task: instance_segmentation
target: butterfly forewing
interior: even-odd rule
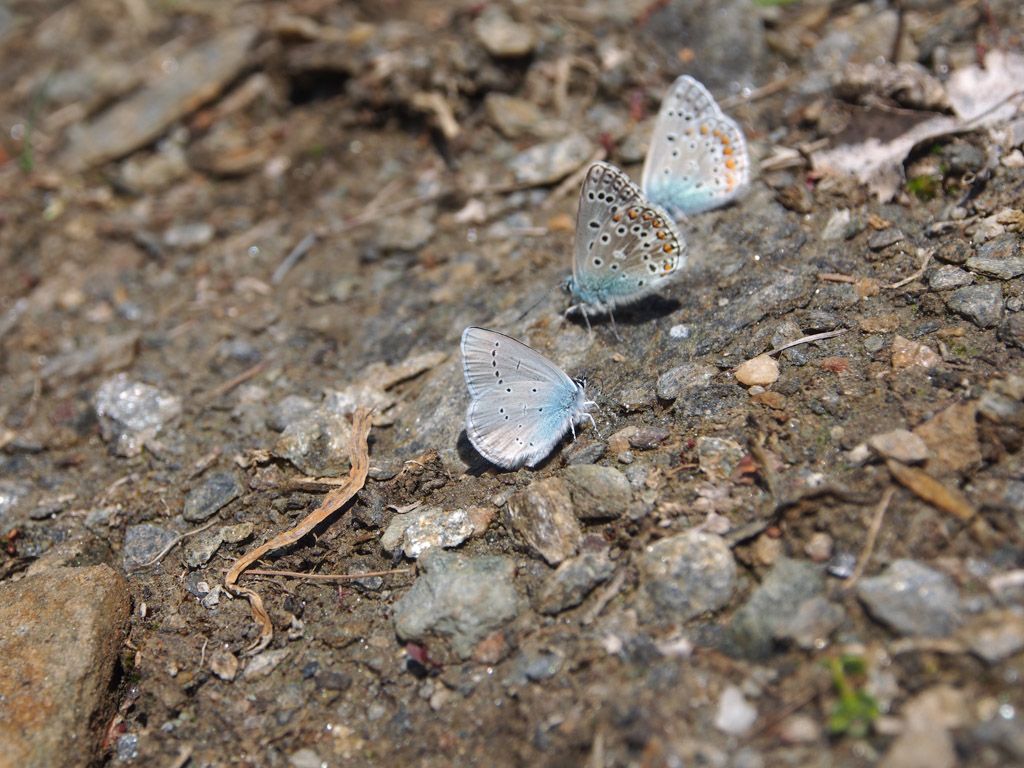
[[[583,302],[609,308],[636,300],[654,291],[666,280],[675,275],[685,262],[685,245],[670,217],[664,210],[647,202],[639,190],[621,171],[605,163],[598,163],[592,167],[582,188],[577,223],[573,270],[577,295]]]
[[[687,76],[682,76],[676,82],[664,101],[658,116],[643,170],[642,187],[648,198],[672,211],[685,214],[698,213],[724,204],[735,198],[749,180],[749,158],[743,133],[735,121],[723,114],[706,89],[698,82]]]
[[[540,354],[518,341],[497,332],[471,327],[464,332],[462,342],[464,372],[472,400],[467,413],[467,435],[479,452],[492,463],[508,468],[527,464],[532,466],[549,453],[569,428],[577,413],[578,387],[564,372]]]

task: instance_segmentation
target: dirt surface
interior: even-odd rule
[[[950,75],[1021,52],[1024,10],[1011,0],[900,3],[430,3],[9,1],[0,8],[0,579],[15,580],[59,546],[125,572],[133,608],[100,765],[317,765],[1024,766],[1024,404],[1024,153],[1024,122],[1013,114],[927,139],[864,182],[828,169],[816,152],[892,140],[934,115],[958,116]],[[756,172],[739,203],[682,221],[690,265],[669,289],[593,327],[564,317],[581,169],[604,158],[638,178],[660,97],[680,73],[698,76],[745,130]],[[490,327],[526,341],[575,376],[587,376],[596,419],[536,470],[498,471],[477,456],[464,435],[466,394],[457,342],[466,325]],[[247,604],[219,586],[233,560],[300,521],[349,470],[350,415],[358,404],[375,407],[368,480],[353,502],[309,536],[257,564],[294,575],[243,575],[240,583],[261,593],[275,630],[267,649],[247,655],[259,632]],[[307,580],[293,574],[377,574],[351,581]]]

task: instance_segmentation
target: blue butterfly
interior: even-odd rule
[[[663,206],[677,218],[706,211],[724,205],[737,197],[749,182],[750,164],[745,137],[736,122],[724,114],[705,87],[690,76],[684,75],[676,80],[663,102],[658,115],[643,169],[641,186],[648,199]]]
[[[471,443],[484,458],[501,468],[512,469],[525,465],[533,467],[551,453],[569,429],[575,438],[575,426],[588,418],[594,423],[588,411],[597,404],[586,399],[585,380],[573,380],[547,358],[519,341],[494,331],[476,327],[467,327],[462,335],[461,346],[465,379],[471,398],[467,413],[466,433]]]
[[[573,272],[563,285],[577,303],[566,311],[580,310],[589,324],[588,314],[610,313],[613,309],[636,301],[656,291],[677,275],[685,264],[685,243],[668,214],[661,208],[648,202],[639,189],[623,172],[611,164],[600,162],[591,165],[582,187],[577,216]]]

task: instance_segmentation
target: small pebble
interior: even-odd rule
[[[923,439],[914,433],[904,429],[898,429],[874,435],[867,440],[867,445],[884,458],[891,458],[906,464],[911,464],[923,462],[929,457],[928,447]]]
[[[941,363],[941,357],[933,350],[925,344],[909,340],[902,336],[898,335],[893,338],[891,346],[891,364],[896,371],[914,366],[930,369]]]
[[[736,368],[734,375],[739,382],[746,386],[758,385],[767,386],[773,384],[779,377],[779,367],[777,362],[767,354],[762,354],[743,363]]]
[[[741,735],[749,731],[757,719],[757,709],[746,700],[740,688],[730,685],[722,693],[714,720],[715,727],[722,732],[732,735]]]
[[[805,545],[804,550],[805,554],[813,561],[819,563],[827,562],[832,556],[833,550],[833,540],[831,536],[824,532],[819,531],[813,533]]]

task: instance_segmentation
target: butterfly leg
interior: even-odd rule
[[[624,341],[623,337],[619,334],[612,311],[609,308],[608,315],[612,329],[613,334],[618,341],[622,342]]]
[[[588,315],[584,306],[580,304],[576,304],[567,308],[563,314],[564,317],[568,318],[571,312],[578,312],[584,318],[588,331],[588,335],[592,335],[592,330]]]

